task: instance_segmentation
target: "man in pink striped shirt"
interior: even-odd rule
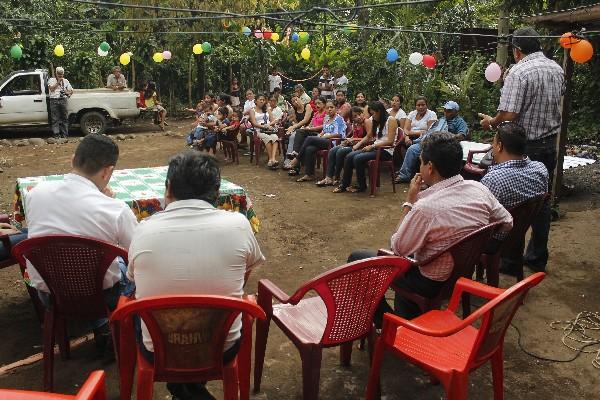
[[[395,254],[401,256],[413,255],[418,263],[447,248],[464,236],[486,225],[496,222],[502,222],[500,231],[509,231],[512,227],[512,218],[510,214],[484,185],[475,181],[466,181],[459,174],[462,167],[462,147],[448,132],[431,133],[422,143],[421,163],[420,170],[411,181],[406,202],[402,206],[402,211],[396,232],[391,236],[391,247]],[[450,254],[446,253],[426,265],[411,268],[406,274],[395,281],[396,285],[428,298],[433,298],[438,294],[444,283],[451,276],[453,265]],[[395,313],[405,318],[411,319],[419,315],[420,311],[417,305],[397,295],[394,304]],[[360,250],[352,253],[349,261],[375,256],[376,252]],[[385,301],[380,308],[380,313],[391,311]],[[427,189],[420,191],[423,184],[428,185]]]

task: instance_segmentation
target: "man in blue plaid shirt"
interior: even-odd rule
[[[542,52],[538,33],[531,27],[514,30],[511,42],[513,56],[517,64],[511,68],[505,80],[496,116],[492,117],[480,113],[482,128],[487,129],[496,127],[504,121],[513,121],[524,127],[527,139],[525,152],[530,159],[542,162],[546,166],[549,176],[549,186],[553,180],[553,174],[557,159],[556,145],[562,118],[560,110],[561,97],[564,91],[564,72],[556,62],[547,58]],[[550,228],[551,214],[550,203],[546,202],[532,224],[532,235],[525,256],[525,263],[535,271],[544,271],[548,260],[548,240]],[[552,191],[548,186],[547,191]]]
[[[547,193],[549,175],[544,163],[530,160],[525,154],[527,140],[524,128],[513,122],[504,122],[498,125],[496,134],[493,139],[492,150],[495,164],[491,166],[485,176],[481,179],[481,183],[486,186],[506,209],[510,209],[528,200]],[[501,272],[510,274],[514,274],[517,261],[502,257]]]

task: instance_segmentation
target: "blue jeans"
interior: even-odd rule
[[[365,152],[361,150],[357,150],[349,153],[344,160],[344,171],[342,181],[340,187],[345,190],[350,185],[352,180],[353,167],[356,171],[357,190],[361,191],[365,191],[367,187],[365,170],[367,166],[368,161],[376,159],[376,151]],[[382,151],[380,156],[382,160],[391,160],[392,156],[386,151]]]
[[[398,173],[399,179],[404,180],[409,180],[413,177],[416,172],[417,166],[421,152],[420,142],[413,142],[413,144],[408,147],[403,163]]]
[[[344,165],[344,159],[352,150],[352,146],[343,147],[338,145],[329,150],[328,157],[327,171],[326,176],[330,178],[339,179],[341,174],[342,169]]]
[[[11,248],[21,241],[27,238],[27,229],[21,229],[21,233],[11,235],[8,237],[10,242],[10,246]],[[0,241],[0,260],[4,260],[9,258],[12,256]]]

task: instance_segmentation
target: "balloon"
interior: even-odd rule
[[[499,64],[492,62],[486,67],[485,72],[485,78],[490,82],[495,82],[499,80],[502,74],[502,70]]]
[[[97,53],[98,55],[102,57],[103,57],[107,56],[109,52],[108,51],[104,51],[99,47],[98,46]]]
[[[166,60],[170,60],[172,56],[171,52],[167,50],[164,50],[162,54],[164,59]]]
[[[245,26],[245,27],[241,28],[243,29],[241,30],[244,35],[249,36],[250,36],[252,32],[250,28]]]
[[[424,55],[423,58],[422,62],[425,67],[429,69],[431,69],[435,68],[437,62],[434,56],[428,55]]]
[[[65,52],[65,50],[63,46],[59,44],[54,49],[54,53],[57,57],[61,57],[64,56]]]
[[[105,41],[101,43],[99,47],[103,52],[108,52],[110,49],[110,45],[106,42]]]
[[[585,40],[581,40],[577,43],[572,45],[570,51],[570,55],[573,61],[580,63],[584,63],[588,61],[592,58],[593,54],[593,46],[589,41]]]
[[[349,24],[349,25],[344,27],[343,30],[343,32],[347,34],[351,34],[357,32],[358,29],[356,24]]]
[[[133,56],[133,53],[131,52],[126,53],[131,57]]]
[[[203,42],[202,44],[202,48],[203,52],[208,54],[210,53],[212,49],[212,45],[208,42]]]
[[[127,53],[122,53],[119,58],[119,62],[123,65],[128,65],[130,62],[131,58],[129,54]]]
[[[195,44],[193,47],[193,53],[197,55],[202,54],[203,51],[202,46],[201,44]]]
[[[257,29],[254,33],[254,36],[257,38],[261,39],[263,36],[263,35],[262,31],[258,30]]]
[[[291,36],[291,40],[295,42],[299,40],[299,36],[295,31]]]
[[[301,31],[298,35],[300,40],[303,41],[303,42],[308,40],[309,38],[309,34],[307,32]]]
[[[280,38],[279,34],[277,32],[273,32],[271,36],[271,40],[274,42],[277,42]]]
[[[12,58],[17,60],[21,58],[22,56],[22,50],[20,46],[16,44],[11,47],[10,52]]]
[[[265,40],[269,40],[272,36],[272,32],[270,31],[264,31],[263,33],[263,37]]]
[[[391,63],[395,62],[398,58],[399,56],[397,50],[393,48],[389,49],[386,55],[386,60]]]
[[[158,63],[162,62],[164,58],[162,53],[158,52],[153,54],[153,60],[157,63]]]
[[[414,65],[420,65],[423,60],[423,56],[421,53],[417,52],[414,52],[409,55],[409,62]]]
[[[582,40],[574,36],[572,32],[567,32],[563,34],[559,40],[560,45],[564,48],[570,48],[581,41]]]
[[[310,51],[308,47],[305,47],[301,52],[301,56],[304,60],[308,60],[310,57]]]

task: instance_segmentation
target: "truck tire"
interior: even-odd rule
[[[83,134],[87,135],[90,134],[102,134],[105,132],[107,123],[105,116],[99,112],[93,111],[89,111],[82,116],[80,120],[80,128]]]

